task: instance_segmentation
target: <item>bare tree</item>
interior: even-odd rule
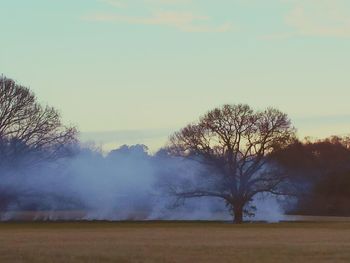
[[[62,124],[59,113],[52,107],[47,106],[43,107],[37,102],[34,94],[27,88],[16,84],[13,80],[2,77],[0,79],[0,149],[1,163],[10,162],[22,156],[35,156],[35,160],[42,159],[54,159],[63,156],[67,154],[67,145],[76,143],[76,137],[77,131],[75,127],[67,127]]]
[[[193,159],[203,164],[209,169],[203,177],[207,181],[173,188],[174,194],[179,198],[213,197],[223,199],[233,214],[235,223],[241,223],[248,204],[257,193],[263,193],[282,194],[279,187],[286,178],[283,172],[273,165],[272,157],[273,152],[286,146],[295,136],[295,132],[287,115],[273,108],[269,108],[263,111],[254,111],[247,105],[225,105],[210,111],[200,119],[198,123],[191,124],[171,136],[169,148],[170,152],[175,155]]]

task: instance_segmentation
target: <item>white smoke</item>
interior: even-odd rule
[[[203,198],[186,200],[184,204],[174,206],[174,198],[164,190],[164,184],[183,179],[192,180],[201,168],[196,163],[175,158],[165,158],[150,155],[146,152],[146,148],[140,145],[134,146],[124,146],[117,150],[110,152],[106,157],[96,151],[85,149],[74,157],[60,160],[54,163],[46,163],[31,169],[3,171],[1,175],[0,187],[1,195],[7,197],[9,201],[2,206],[1,220],[21,219],[54,220],[58,219],[67,220],[204,220],[232,220],[232,218],[221,199]],[[281,220],[283,212],[276,201],[272,198],[264,199],[258,198],[254,201],[257,208],[257,220],[276,221]]]

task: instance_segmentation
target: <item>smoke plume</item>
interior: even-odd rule
[[[166,189],[171,185],[191,182],[195,183],[201,171],[202,167],[196,162],[174,157],[170,158],[161,154],[152,155],[148,154],[146,146],[141,145],[123,146],[105,155],[98,151],[89,149],[81,149],[75,156],[51,162],[46,162],[30,167],[3,168],[1,172],[0,190],[1,200],[1,220],[162,220],[231,220],[231,216],[222,201],[218,199],[206,198],[190,199],[180,203]],[[277,221],[283,219],[281,210],[277,201],[271,197],[265,198],[257,197],[254,203],[257,208],[257,215],[254,220]]]

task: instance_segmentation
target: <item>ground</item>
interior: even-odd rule
[[[74,262],[177,262],[185,263],[190,262],[247,262],[251,263],[276,262],[318,262],[350,262],[350,222],[299,222],[270,224],[262,223],[249,223],[241,225],[237,225],[221,222],[113,222],[57,222],[15,223],[0,223],[0,262],[63,262],[67,263]]]

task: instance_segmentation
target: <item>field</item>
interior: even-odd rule
[[[316,262],[350,262],[350,222],[294,222],[273,224],[251,223],[236,225],[220,222],[121,222],[117,223],[107,222],[43,222],[31,223],[9,222],[0,224],[0,262],[126,262],[217,262]]]

